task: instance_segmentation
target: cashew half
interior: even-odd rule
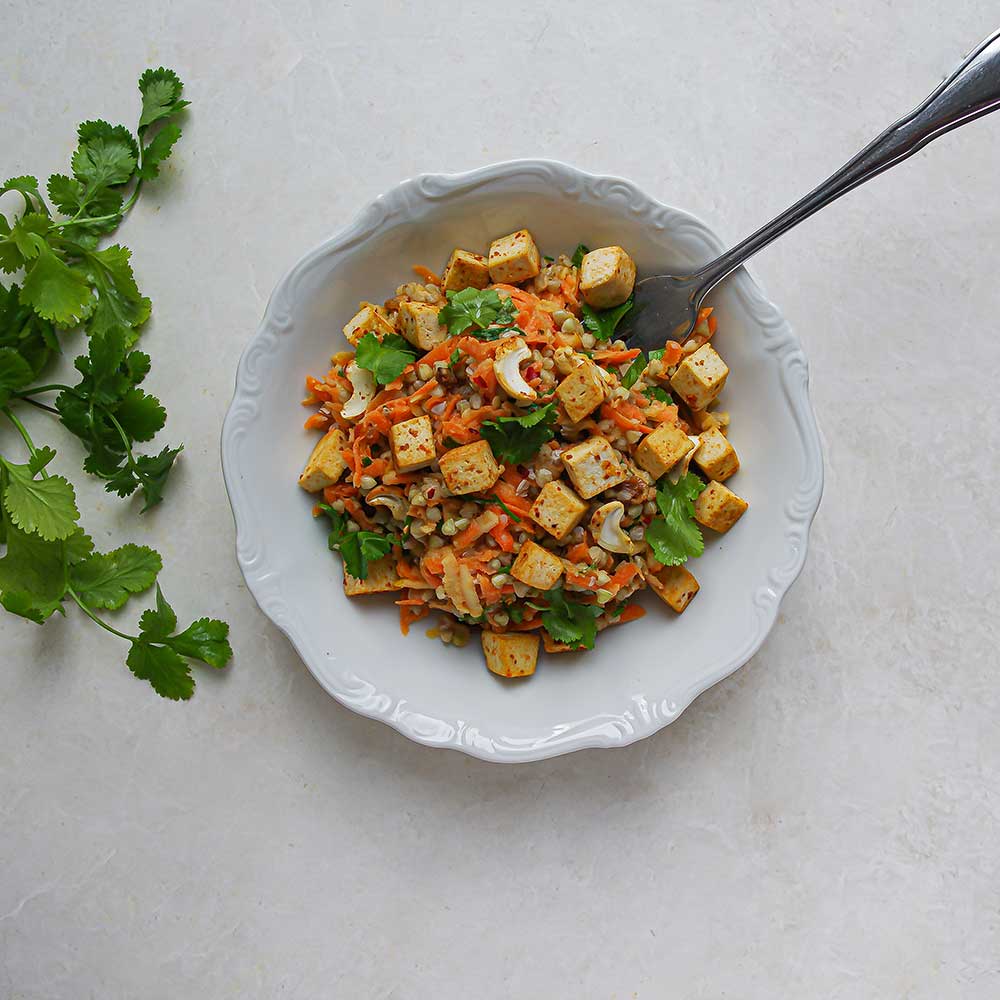
[[[353,395],[344,405],[341,411],[343,418],[350,420],[357,419],[363,415],[375,393],[375,381],[372,373],[359,367],[353,360],[347,367],[346,374],[354,390]]]
[[[590,522],[590,530],[598,545],[608,551],[632,556],[636,551],[636,546],[620,525],[626,509],[621,501],[611,501],[598,508],[593,515]]]
[[[366,498],[366,502],[372,506],[382,506],[388,509],[394,521],[403,521],[409,507],[408,503],[402,496],[386,491],[373,496],[370,492]]]
[[[680,478],[688,473],[693,456],[695,452],[701,443],[700,438],[687,435],[694,446],[676,466],[668,472],[667,476],[671,483],[676,485]]]
[[[531,350],[521,338],[511,338],[509,347],[504,350],[501,356],[495,358],[493,364],[495,374],[499,383],[508,395],[518,400],[529,401],[537,398],[537,393],[524,379],[520,371],[520,364],[532,356]]]

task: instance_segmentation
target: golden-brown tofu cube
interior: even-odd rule
[[[739,470],[739,460],[734,448],[719,428],[709,428],[699,436],[700,443],[693,455],[693,460],[709,479],[723,482]]]
[[[436,453],[431,418],[425,415],[412,418],[393,425],[390,430],[390,441],[394,463],[398,472],[406,473],[431,464],[436,459]]]
[[[344,584],[345,594],[350,597],[393,591],[400,589],[397,582],[396,559],[394,555],[390,554],[378,560],[367,564],[367,577],[363,580],[350,576],[345,567],[344,574]]]
[[[308,492],[315,493],[337,482],[347,467],[347,463],[342,454],[346,446],[345,434],[335,426],[327,432],[316,445],[298,482],[301,487]]]
[[[365,334],[370,332],[375,334],[380,340],[387,335],[395,332],[393,325],[383,311],[378,307],[370,303],[362,303],[359,310],[343,329],[344,336],[352,345],[356,345]]]
[[[551,589],[563,573],[564,567],[561,559],[549,550],[531,540],[526,540],[509,571],[512,577],[529,586],[543,591]]]
[[[556,393],[571,421],[577,422],[585,418],[604,401],[606,384],[596,365],[588,362],[573,369],[557,386]]]
[[[453,494],[462,495],[486,490],[493,486],[500,475],[502,469],[497,463],[487,441],[482,440],[448,450],[442,454],[439,460],[440,468],[448,488]]]
[[[718,396],[725,384],[729,373],[729,368],[710,344],[705,344],[683,360],[670,381],[671,387],[690,408],[697,410],[705,410]]]
[[[625,480],[628,474],[608,440],[600,435],[590,438],[564,451],[560,457],[576,490],[582,498],[589,499],[601,492],[617,485]]]
[[[695,519],[704,526],[721,533],[728,531],[748,508],[748,503],[719,482],[711,481],[694,502]]]
[[[537,663],[539,648],[539,638],[537,634],[523,633],[496,633],[483,630],[482,635],[482,644],[488,669],[495,674],[508,678],[528,676],[534,673]]]
[[[540,254],[533,238],[528,230],[524,229],[492,241],[489,251],[488,261],[490,280],[495,283],[516,284],[536,276],[540,270]]]
[[[669,606],[679,614],[684,611],[700,588],[696,579],[683,565],[663,567],[659,572],[648,574],[647,579],[652,590]]]
[[[634,452],[635,462],[657,479],[661,478],[694,448],[695,444],[688,435],[673,423],[665,422],[643,438]]]
[[[400,331],[403,337],[416,347],[425,352],[430,350],[448,337],[447,328],[439,324],[438,319],[439,306],[413,301],[406,301],[400,304],[398,312]]]
[[[457,292],[469,287],[483,290],[490,282],[489,266],[486,257],[466,250],[456,248],[452,253],[446,266],[442,279],[443,289]]]
[[[531,518],[547,532],[557,539],[562,539],[579,524],[587,510],[587,506],[574,491],[557,479],[545,485],[540,492],[531,509]]]
[[[590,251],[583,257],[579,275],[579,288],[585,303],[596,309],[606,309],[622,304],[632,294],[636,276],[636,266],[629,254],[619,246],[610,246]]]

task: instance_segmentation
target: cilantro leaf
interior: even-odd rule
[[[645,389],[645,395],[652,398],[669,405],[673,404],[672,395],[660,386],[652,386]]]
[[[441,325],[447,326],[450,336],[457,336],[472,328],[473,335],[486,331],[492,326],[511,326],[516,314],[516,307],[509,297],[502,298],[494,289],[481,290],[470,287],[457,292],[447,291],[447,304],[441,308],[438,314],[438,320]]]
[[[580,242],[577,246],[571,258],[571,263],[578,268],[581,267],[584,256],[590,252],[590,249]]]
[[[349,530],[347,517],[325,503],[319,503],[318,508],[329,517],[332,525],[328,538],[329,548],[340,552],[346,569],[349,574],[359,580],[367,579],[369,562],[381,558],[389,553],[395,540],[391,537],[364,530],[353,532]]]
[[[166,411],[157,398],[137,388],[131,388],[125,392],[115,411],[116,418],[133,440],[143,442],[149,441],[163,428],[166,418]]]
[[[191,103],[181,99],[183,84],[172,70],[161,67],[157,69],[147,69],[142,75],[139,81],[139,89],[142,95],[142,109],[138,127],[141,134],[154,122],[174,115]]]
[[[178,653],[217,668],[223,667],[233,657],[233,651],[228,641],[229,627],[226,623],[215,619],[203,618],[197,620],[182,632],[168,639],[169,646]]]
[[[76,506],[74,488],[63,476],[52,476],[42,479],[34,478],[42,467],[31,463],[17,466],[0,457],[0,461],[7,472],[8,483],[3,495],[3,505],[13,523],[23,531],[37,534],[49,542],[67,538],[76,531],[80,514]],[[50,460],[54,453],[48,448],[42,458]]]
[[[63,325],[72,325],[80,321],[93,307],[92,290],[84,276],[68,265],[44,243],[39,246],[35,263],[27,270],[20,292],[20,302],[29,306],[44,319]]]
[[[17,177],[10,178],[0,185],[0,195],[9,191],[16,191],[22,195],[25,205],[25,212],[32,212],[39,208],[47,214],[46,206],[40,193],[38,180],[34,176],[25,175]]]
[[[81,599],[91,607],[114,610],[123,606],[131,595],[141,593],[153,585],[162,567],[162,560],[158,553],[148,547],[127,544],[106,554],[95,553],[71,568],[70,583]]]
[[[448,364],[449,368],[454,368],[462,356],[462,352],[459,348],[455,348],[450,355]]]
[[[522,465],[532,458],[544,444],[555,436],[556,407],[554,402],[535,408],[518,417],[500,417],[494,421],[484,421],[481,430],[482,436],[490,445],[491,449],[498,460]]]
[[[83,251],[83,262],[79,267],[88,282],[96,288],[98,295],[90,325],[93,333],[101,334],[118,327],[128,330],[141,326],[150,315],[151,302],[139,292],[130,263],[131,250],[117,244],[98,251]],[[126,338],[128,343],[134,342],[135,335]]]
[[[596,639],[596,620],[603,611],[599,605],[584,604],[569,600],[561,586],[546,592],[545,596],[549,602],[549,608],[542,613],[542,624],[553,640],[570,646],[575,649],[593,649]]]
[[[135,139],[125,126],[112,126],[104,121],[96,120],[82,123],[78,130],[79,144],[70,161],[74,176],[91,190],[128,183],[134,173],[138,158],[138,147]]]
[[[624,388],[631,388],[638,380],[640,376],[644,371],[648,363],[645,357],[640,353],[632,362],[622,379],[622,384]]]
[[[153,641],[165,640],[177,628],[177,618],[175,613],[164,597],[161,588],[157,586],[155,608],[147,609],[140,618],[140,630],[143,638]]]
[[[32,367],[19,352],[10,347],[0,347],[0,406],[5,405],[9,398],[11,390],[18,390],[29,384],[34,376]]]
[[[373,333],[366,333],[357,344],[355,359],[358,366],[372,372],[377,383],[386,386],[399,377],[408,365],[416,360],[416,349],[398,334],[388,334],[381,340]]]
[[[65,595],[67,586],[65,553],[66,543],[59,541],[48,541],[35,534],[30,534],[12,524],[7,526],[7,552],[0,562],[0,603],[6,610],[42,625],[54,612],[62,610],[61,603]]]
[[[606,341],[611,339],[618,325],[622,319],[634,306],[634,294],[619,306],[604,310],[596,310],[585,303],[582,308],[583,325],[597,340]]]
[[[163,127],[142,151],[142,163],[137,175],[144,180],[153,180],[159,175],[159,165],[170,156],[172,148],[182,134],[180,127],[172,123]]]
[[[666,477],[658,483],[656,500],[660,513],[647,527],[645,537],[657,561],[667,566],[680,565],[689,558],[700,556],[704,550],[704,540],[698,524],[694,519],[694,502],[705,487],[704,483],[692,473],[686,473],[674,485]]]
[[[173,649],[162,645],[153,645],[142,640],[133,642],[126,659],[126,664],[136,678],[148,681],[156,692],[162,697],[174,700],[187,700],[192,697],[195,685],[189,665],[181,655]]]

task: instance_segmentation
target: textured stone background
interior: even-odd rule
[[[202,676],[192,705],[162,704],[126,673],[117,642],[71,616],[44,629],[0,618],[0,996],[15,998],[524,998],[991,998],[1000,995],[1000,697],[997,690],[1000,405],[991,377],[997,369],[1000,115],[968,126],[819,215],[756,259],[754,269],[798,331],[812,360],[813,396],[826,443],[827,486],[806,568],[760,655],[658,736],[620,752],[587,752],[529,767],[505,768],[422,748],[341,708],[325,695],[247,595],[234,561],[232,524],[219,469],[218,438],[237,360],[280,273],[378,192],[419,171],[461,170],[513,156],[552,155],[593,171],[619,173],[736,239],[784,207],[925,95],[969,47],[997,26],[993,4],[868,0],[627,5],[343,2],[0,3],[1,173],[65,170],[75,125],[86,116],[133,121],[137,73],[162,62],[179,70],[195,105],[170,169],[122,230],[155,308],[153,384],[170,406],[169,437],[188,444],[170,502],[142,523],[89,484],[82,501],[98,537],[148,537],[167,557],[163,582],[182,614],[214,610],[234,623],[237,663],[223,677]]]

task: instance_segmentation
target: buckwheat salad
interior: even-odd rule
[[[668,341],[647,356],[616,338],[616,328],[632,307],[636,268],[626,249],[613,245],[544,259],[528,229],[493,240],[486,255],[456,248],[440,277],[423,266],[382,305],[365,302],[342,330],[352,349],[337,352],[325,377],[307,377],[308,429],[322,432],[298,484],[317,499],[313,515],[329,520],[329,547],[342,555],[347,596],[396,592],[403,634],[424,616],[441,613],[427,634],[462,647],[478,625],[488,670],[507,678],[534,674],[541,645],[549,653],[593,648],[598,631],[644,616],[636,597],[647,585],[674,613],[683,613],[700,587],[685,563],[705,550],[702,528],[726,533],[749,506],[724,484],[740,467],[727,435],[729,416],[715,408],[730,371],[710,342],[718,325],[711,309],[703,309],[687,342]]]

